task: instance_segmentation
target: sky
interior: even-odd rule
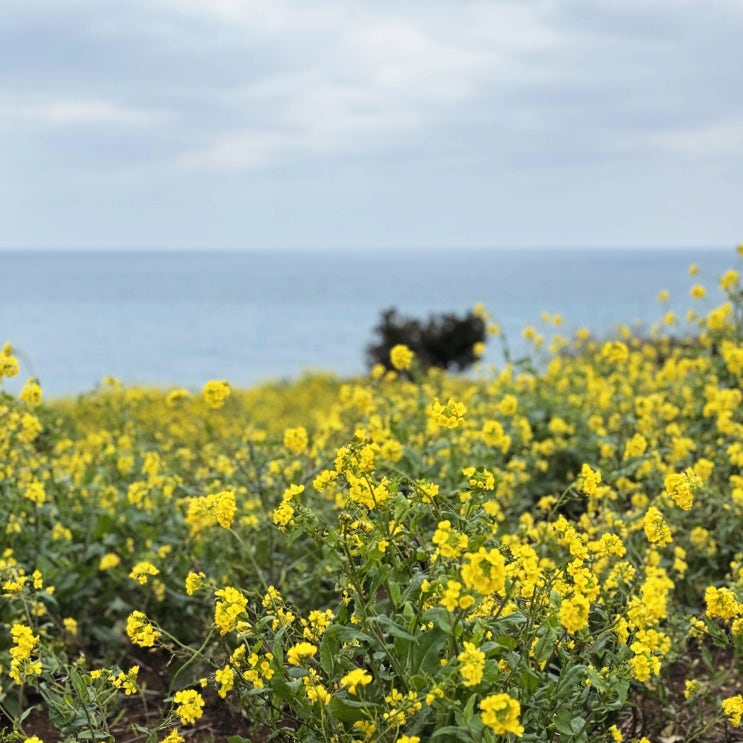
[[[95,0],[2,0],[0,19],[0,248],[331,248],[335,249],[566,246],[731,246],[743,241],[743,6],[742,0]]]

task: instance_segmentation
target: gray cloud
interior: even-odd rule
[[[733,205],[743,195],[737,178],[743,159],[742,5],[736,0],[487,0],[370,3],[357,0],[135,0],[125,3],[7,0],[0,26],[0,189],[4,244],[187,245],[347,245],[649,242],[656,243],[739,241],[741,224]]]

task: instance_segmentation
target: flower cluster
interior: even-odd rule
[[[147,688],[147,739],[178,743],[213,704],[217,712],[242,707],[247,719],[276,735],[320,743],[515,739],[647,741],[667,736],[667,718],[635,715],[638,730],[626,733],[627,707],[660,697],[694,740],[720,739],[743,719],[743,701],[735,692],[743,655],[743,475],[743,300],[738,269],[718,280],[725,303],[714,306],[714,291],[691,287],[695,310],[687,318],[668,307],[649,337],[638,337],[627,327],[601,342],[582,329],[572,339],[560,336],[563,320],[547,312],[526,331],[535,357],[462,378],[419,368],[409,347],[392,347],[389,371],[374,369],[368,378],[343,381],[321,376],[243,391],[212,380],[198,393],[127,388],[110,378],[98,391],[74,400],[42,401],[41,389],[32,377],[17,396],[0,398],[0,510],[3,534],[0,562],[0,704],[19,730],[25,706],[40,699],[68,738],[108,740],[117,707],[146,687],[138,666],[111,666],[113,657],[157,658],[172,698]],[[21,372],[10,345],[0,352],[0,378]],[[689,669],[685,685],[667,683],[670,663]]]

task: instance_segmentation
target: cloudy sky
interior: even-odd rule
[[[742,0],[61,0],[2,0],[0,19],[0,246],[223,248],[689,245],[731,246],[743,241],[743,4]]]

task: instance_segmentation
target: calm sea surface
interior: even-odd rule
[[[712,290],[723,271],[736,265],[735,250],[494,250],[354,252],[160,252],[142,253],[0,252],[0,344],[7,339],[17,349],[23,377],[38,375],[47,394],[56,395],[89,391],[107,374],[129,383],[199,387],[210,378],[223,378],[240,387],[275,378],[293,378],[310,369],[352,375],[364,371],[364,350],[382,309],[395,306],[403,313],[421,317],[444,311],[462,313],[482,301],[505,330],[516,352],[523,348],[519,333],[527,323],[540,328],[539,311],[563,314],[565,333],[586,324],[598,334],[610,332],[619,322],[652,324],[662,313],[655,297],[662,288],[671,291],[671,306],[679,312],[690,306],[689,288],[700,281]],[[485,362],[502,363],[496,343],[492,342]],[[686,271],[691,262],[699,263],[701,273],[692,279]],[[720,298],[713,291],[706,305],[711,306]],[[15,389],[18,383],[13,379],[6,389]]]

